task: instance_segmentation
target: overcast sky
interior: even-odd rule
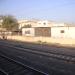
[[[5,15],[9,14],[13,15],[19,19],[33,19],[31,18],[38,19],[45,19],[54,21],[63,22],[68,22],[75,23],[75,0],[0,0],[0,15]]]

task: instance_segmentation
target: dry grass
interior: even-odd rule
[[[73,46],[74,48],[75,44],[75,39],[71,39],[61,38],[57,38],[43,37],[32,37],[18,36],[9,36],[6,38],[13,40],[21,41],[24,42],[24,41],[27,42],[32,42],[42,44],[53,44],[65,46]]]

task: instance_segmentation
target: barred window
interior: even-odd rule
[[[25,31],[25,34],[30,34],[30,31]]]
[[[64,33],[66,31],[62,30],[61,29],[60,33]]]

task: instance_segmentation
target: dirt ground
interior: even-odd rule
[[[25,42],[23,41],[28,42],[39,42],[51,44],[56,44],[66,46],[75,46],[75,39],[63,38],[57,38],[45,37],[31,37],[19,36],[7,36],[7,40],[8,39],[14,40],[21,41]]]

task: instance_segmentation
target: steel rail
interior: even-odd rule
[[[11,64],[13,62],[15,62],[17,66],[18,64],[21,68],[21,66],[27,69],[29,73],[31,69],[32,71],[33,72],[37,74],[44,75],[46,74],[40,72],[35,69],[32,68],[28,66],[23,65],[22,63],[18,62],[17,61],[6,56],[0,53],[0,57],[4,58],[6,62],[6,59],[9,60],[8,64],[11,60]],[[6,75],[10,75],[8,71],[8,73],[2,69],[0,67],[0,71],[4,73]],[[33,75],[31,74],[29,74],[29,75]],[[5,62],[4,64],[6,64]],[[11,75],[13,75],[12,73]],[[12,67],[13,67],[13,66],[12,65]],[[7,67],[7,69],[8,69],[8,68]],[[11,70],[12,70],[12,69],[11,68]],[[16,75],[17,75],[17,74],[16,73]],[[28,74],[27,74],[27,75],[28,75]]]
[[[70,55],[62,54],[50,52],[42,51],[40,49],[40,51],[36,49],[37,50],[29,49],[31,48],[27,49],[29,48],[23,48],[25,47],[22,48],[18,46],[19,47],[17,47],[13,45],[9,45],[5,44],[7,45],[3,45],[9,47],[10,48],[14,48],[18,50],[20,50],[24,52],[27,51],[25,52],[29,52],[41,55],[48,57],[50,57],[58,59],[67,61],[75,63],[75,57]],[[1,43],[1,45],[2,45],[2,44]]]

